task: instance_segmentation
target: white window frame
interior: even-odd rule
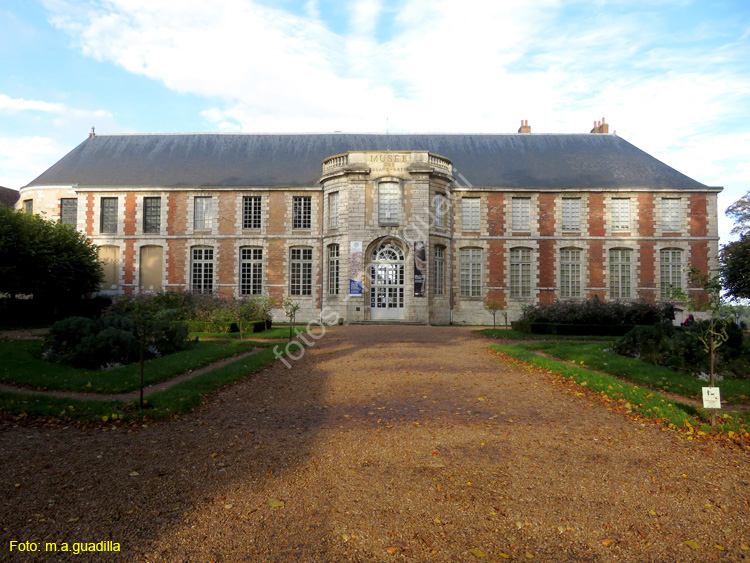
[[[214,285],[214,250],[212,247],[200,246],[191,247],[191,291],[194,293],[212,293]]]
[[[661,203],[661,226],[662,232],[667,232],[671,233],[676,232],[680,232],[681,228],[681,215],[680,210],[681,206],[681,202],[680,198],[662,198]]]
[[[193,231],[203,231],[212,230],[213,223],[212,210],[213,199],[212,196],[194,196],[194,210]]]
[[[513,231],[518,231],[527,232],[531,230],[531,221],[530,217],[531,209],[531,197],[512,197],[511,204],[511,213],[512,217],[511,222]]]
[[[441,228],[445,226],[446,199],[444,194],[440,193],[436,193],[434,199],[434,223],[435,227]]]
[[[340,289],[340,244],[329,244],[327,248],[328,254],[328,295],[339,295]]]
[[[243,196],[243,207],[242,226],[243,230],[257,230],[262,228],[262,197],[255,195],[253,196]]]
[[[240,262],[239,291],[240,295],[262,295],[263,291],[263,249],[259,247],[246,246],[240,248]]]
[[[682,291],[683,287],[682,279],[683,259],[683,250],[679,249],[670,248],[660,250],[660,293],[662,298],[666,299],[670,299],[674,298],[673,291]]]
[[[611,198],[610,203],[610,207],[611,227],[612,231],[626,232],[631,230],[631,219],[630,198]]]
[[[329,228],[333,229],[338,228],[339,224],[339,191],[328,193],[328,210]]]
[[[445,293],[445,265],[446,247],[442,245],[436,245],[434,248],[434,256],[433,260],[434,268],[434,275],[433,294],[436,296],[443,296]]]
[[[311,230],[311,203],[312,199],[311,196],[293,196],[292,201],[292,228],[296,230]]]
[[[289,287],[290,295],[301,296],[312,296],[312,247],[292,247],[290,250],[290,264]]]
[[[630,299],[633,293],[632,289],[633,283],[633,272],[632,261],[633,251],[629,249],[610,249],[609,254],[609,265],[610,275],[609,286],[610,297],[616,299]]]
[[[479,231],[481,219],[480,217],[481,203],[481,197],[462,197],[461,204],[462,230],[465,231]]]
[[[582,253],[581,249],[575,248],[564,248],[560,250],[560,297],[567,299],[577,299],[582,297]]]
[[[563,197],[561,205],[561,228],[562,232],[581,232],[581,220],[582,198],[578,197]]]
[[[482,271],[483,267],[482,258],[482,248],[469,247],[459,249],[459,296],[463,298],[480,298],[482,294]]]
[[[387,181],[378,183],[378,219],[379,225],[391,226],[400,224],[402,203],[401,202],[401,187],[398,182],[390,181]]]
[[[531,298],[532,294],[532,263],[533,249],[525,247],[515,247],[510,249],[510,297],[522,299]]]

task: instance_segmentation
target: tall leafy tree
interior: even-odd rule
[[[726,296],[730,299],[734,300],[743,299],[750,299],[750,232],[742,235],[740,240],[729,243],[722,248],[720,254],[720,273],[722,284],[726,292]]]
[[[20,294],[32,294],[35,299],[52,300],[77,298],[98,290],[103,277],[102,268],[98,259],[97,250],[84,235],[70,226],[8,208],[0,208],[0,292],[14,297]]]
[[[746,235],[750,234],[750,190],[748,193],[728,207],[725,213],[734,220],[735,224],[731,232],[733,234],[739,234]]]

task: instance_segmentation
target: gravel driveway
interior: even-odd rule
[[[280,361],[246,381],[216,394],[205,408],[179,419],[136,427],[109,424],[88,428],[5,422],[0,426],[2,561],[148,561],[153,562],[378,561],[660,561],[750,561],[750,454],[688,440],[684,436],[613,413],[546,377],[507,366],[485,350],[489,342],[462,328],[410,326],[348,326],[329,329],[289,370]],[[73,550],[75,542],[118,542],[120,552],[45,553],[45,541]],[[9,552],[10,540],[39,542],[36,553]]]

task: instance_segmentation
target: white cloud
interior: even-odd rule
[[[28,100],[21,98],[12,98],[4,94],[0,94],[0,113],[17,113],[25,111],[29,111],[51,113],[61,113],[65,109],[64,105],[57,103],[53,103],[35,100]]]
[[[50,137],[28,136],[24,137],[0,137],[0,186],[18,190],[35,179],[27,174],[29,170],[39,171],[37,175],[55,163],[66,150]]]

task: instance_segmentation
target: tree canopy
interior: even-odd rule
[[[726,291],[726,296],[732,300],[743,299],[750,299],[750,231],[748,233],[741,235],[740,240],[729,243],[722,248],[720,255],[720,273],[723,287]]]
[[[732,218],[735,224],[731,232],[733,234],[750,234],[750,190],[748,193],[728,207],[726,211],[726,215]]]
[[[57,299],[76,298],[98,290],[103,276],[95,245],[73,227],[8,208],[0,208],[0,293],[5,293],[13,297],[20,294],[32,294],[35,299]]]

